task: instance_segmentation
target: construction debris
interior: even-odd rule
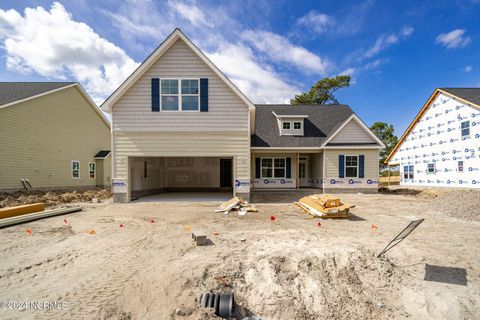
[[[45,205],[42,203],[32,203],[34,204],[30,204],[17,206],[2,208],[0,208],[0,219],[4,218],[8,218],[17,216],[27,214],[43,211],[45,210]]]
[[[0,228],[8,226],[36,220],[64,214],[82,211],[82,207],[71,207],[69,208],[62,208],[49,210],[26,214],[21,215],[12,217],[0,219]]]
[[[236,196],[226,202],[221,204],[217,210],[214,211],[217,212],[221,212],[227,215],[232,211],[238,211],[238,214],[242,216],[246,214],[248,212],[258,212],[258,210],[254,206],[250,204],[241,197]]]
[[[205,232],[197,229],[197,230],[192,231],[192,238],[193,240],[196,244],[196,246],[203,246],[207,245],[207,237]]]
[[[340,199],[331,195],[316,194],[301,198],[298,202],[294,203],[306,213],[314,217],[329,218],[349,218],[349,210],[355,206],[353,205],[345,204],[340,201]]]

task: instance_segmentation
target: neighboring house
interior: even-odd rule
[[[401,185],[447,187],[463,187],[476,188],[480,187],[480,88],[440,88],[435,90],[403,135],[388,157],[385,162],[389,165],[400,165]]]
[[[24,189],[80,189],[98,186],[110,187],[111,158],[110,153],[111,138],[109,121],[78,83],[64,82],[0,82],[0,191],[10,191]]]
[[[251,190],[310,187],[323,189],[328,192],[351,191],[377,192],[378,186],[378,168],[379,150],[385,146],[360,120],[348,106],[295,106],[255,105],[177,28],[101,106],[112,115],[113,192],[115,201],[128,201],[137,196],[176,190],[230,190],[234,193],[248,198]]]

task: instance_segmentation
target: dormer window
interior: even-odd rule
[[[289,114],[279,115],[272,111],[273,115],[277,118],[278,123],[278,127],[281,136],[304,136],[304,122],[305,118],[308,118],[308,115],[294,114]]]

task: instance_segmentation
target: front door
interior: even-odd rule
[[[299,175],[298,173],[299,181],[299,186],[302,187],[308,187],[310,186],[309,179],[310,179],[309,174],[308,157],[300,157],[299,160]]]
[[[220,159],[220,187],[223,188],[232,188],[233,184],[232,179],[232,159]]]

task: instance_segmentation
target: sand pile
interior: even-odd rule
[[[241,259],[240,257],[222,256],[223,263],[203,264],[198,261],[193,273],[186,279],[186,272],[182,274],[183,280],[177,284],[178,277],[166,276],[156,280],[151,276],[139,277],[131,290],[126,290],[120,304],[126,310],[142,309],[145,311],[155,307],[148,302],[151,298],[146,292],[153,290],[152,285],[157,281],[169,281],[161,284],[169,288],[168,293],[155,291],[157,295],[168,294],[169,318],[178,320],[219,319],[213,315],[207,315],[197,304],[200,293],[209,292],[222,293],[233,292],[235,297],[235,319],[290,320],[339,319],[368,318],[376,318],[387,317],[393,314],[399,316],[406,315],[398,293],[405,280],[403,274],[398,272],[388,260],[376,258],[373,252],[363,248],[342,247],[327,253],[314,249],[301,252],[293,246],[280,251],[269,252],[260,250]],[[143,278],[142,283],[137,282]]]
[[[474,190],[449,190],[438,196],[437,200],[433,202],[429,213],[434,214],[441,214],[446,215],[463,220],[472,221],[480,221],[480,191]]]
[[[41,202],[45,203],[46,206],[53,206],[65,203],[78,202],[87,202],[92,201],[93,198],[102,199],[108,199],[112,197],[111,191],[104,189],[97,189],[95,190],[90,190],[81,192],[73,191],[51,191],[47,192],[41,191],[20,191],[12,193],[0,193],[0,208],[5,207],[27,204]]]
[[[237,318],[242,319],[247,316],[257,315],[264,319],[347,319],[362,315],[366,318],[374,318],[385,312],[392,313],[394,309],[398,309],[394,301],[400,277],[394,276],[395,270],[389,261],[376,259],[373,253],[366,250],[358,250],[351,252],[339,252],[322,257],[308,256],[274,255],[264,257],[254,262],[225,270],[220,284],[216,278],[211,279],[211,288],[223,289],[220,287],[229,285],[236,296],[236,302],[242,305],[237,312]],[[399,310],[394,310],[397,315]]]

